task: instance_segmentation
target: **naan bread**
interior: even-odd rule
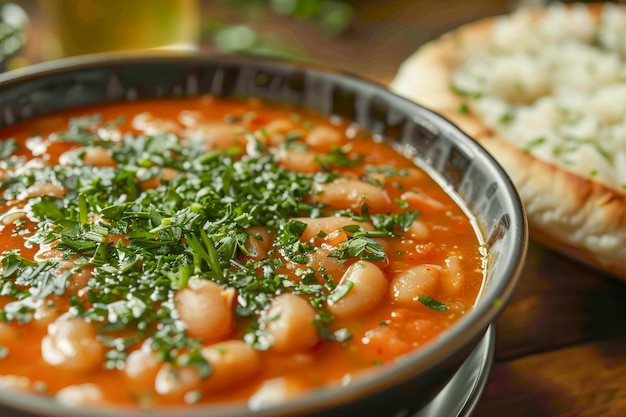
[[[402,64],[390,87],[395,92],[434,110],[449,119],[491,152],[510,175],[524,201],[533,238],[573,258],[626,279],[626,47],[626,7],[614,5],[579,5],[571,7],[556,5],[544,9],[518,10],[509,15],[487,19],[465,25],[422,46]]]

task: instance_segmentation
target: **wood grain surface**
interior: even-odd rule
[[[497,322],[495,361],[487,388],[474,415],[481,417],[511,417],[626,416],[626,283],[599,273],[532,242],[524,272],[514,297]],[[274,15],[263,15],[248,23],[260,32],[281,38],[299,51],[305,51],[308,60],[352,72],[385,84],[392,79],[399,64],[416,48],[429,39],[468,21],[507,12],[517,5],[513,0],[417,0],[377,1],[355,1],[355,20],[349,31],[338,38],[325,36],[313,25]],[[21,3],[31,16],[30,42],[23,53],[24,61],[32,63],[45,59],[45,16],[41,14],[34,0],[25,0]],[[214,1],[204,3],[203,17],[216,17],[238,24],[239,10]],[[202,51],[214,51],[214,46],[209,42],[203,42]]]

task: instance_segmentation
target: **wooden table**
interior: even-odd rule
[[[626,284],[597,272],[532,243],[523,275],[513,299],[497,322],[495,361],[487,388],[475,414],[480,417],[626,416]],[[404,58],[423,42],[462,23],[511,10],[515,2],[502,0],[425,0],[373,1],[356,1],[355,22],[349,31],[339,38],[322,35],[316,26],[273,15],[257,16],[248,22],[262,34],[283,40],[288,46],[305,52],[311,61],[350,71],[387,84]],[[35,1],[20,1],[31,16],[31,41],[22,56],[30,63],[42,60],[45,17],[39,11]],[[219,17],[227,21],[237,22],[242,17],[239,9],[225,8],[218,1],[204,4],[204,16]],[[211,41],[202,43],[202,50],[213,51]]]

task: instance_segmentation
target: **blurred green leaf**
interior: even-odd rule
[[[277,14],[285,16],[293,15],[297,7],[298,0],[270,0],[270,5],[273,11]]]
[[[325,34],[335,36],[341,34],[349,27],[352,21],[354,11],[352,6],[344,2],[336,1],[328,1],[323,5],[321,27]]]
[[[237,14],[241,18],[236,22],[226,22],[217,18],[206,19],[202,24],[203,36],[212,39],[217,49],[224,51],[241,52],[284,58],[303,60],[307,59],[306,54],[296,46],[291,44],[285,44],[285,40],[273,38],[269,35],[260,35],[254,28],[254,24],[263,14],[272,13],[281,16],[316,25],[323,34],[330,36],[338,36],[345,32],[351,25],[354,15],[354,9],[350,0],[222,0],[222,3],[236,9]]]
[[[239,25],[228,27],[218,31],[215,35],[214,39],[217,47],[222,50],[231,51],[244,51],[252,49],[257,42],[257,34],[248,25],[242,24]]]
[[[318,15],[321,9],[322,5],[326,3],[325,1],[313,0],[298,0],[294,11],[293,16],[304,19],[308,19],[313,18]]]

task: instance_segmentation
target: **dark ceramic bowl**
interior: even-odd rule
[[[102,103],[177,96],[192,96],[208,93],[221,96],[256,97],[303,106],[326,115],[335,115],[352,120],[373,133],[380,135],[414,157],[417,164],[426,169],[475,217],[484,236],[487,253],[486,283],[475,307],[454,326],[424,348],[373,374],[357,378],[346,387],[323,388],[279,407],[253,412],[244,404],[129,410],[100,408],[87,411],[63,408],[51,399],[22,393],[0,391],[0,406],[7,411],[30,416],[153,416],[188,417],[211,416],[228,417],[249,415],[264,416],[408,416],[421,408],[438,393],[466,359],[509,300],[524,261],[527,243],[527,224],[520,200],[507,175],[486,151],[441,116],[393,94],[381,86],[346,74],[305,65],[238,56],[192,56],[188,55],[126,56],[107,55],[75,58],[36,66],[17,72],[0,75],[0,129],[33,117],[72,108]]]

